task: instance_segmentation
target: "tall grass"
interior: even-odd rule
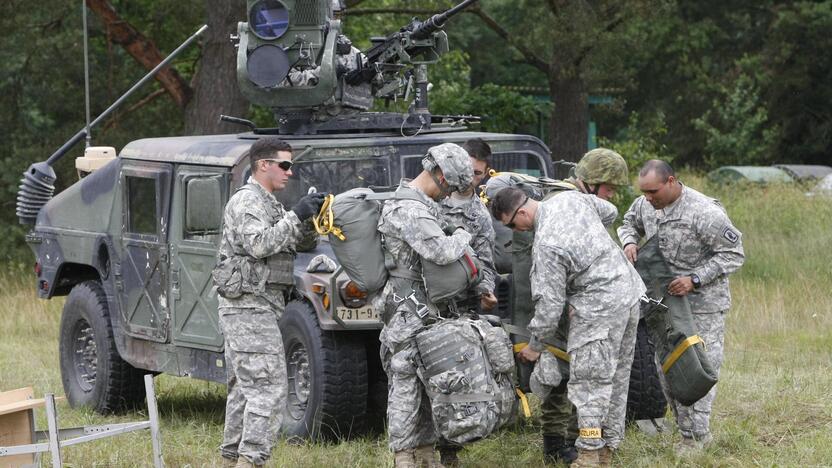
[[[614,462],[626,466],[832,466],[832,287],[832,199],[805,197],[801,188],[786,186],[750,187],[706,187],[701,179],[687,177],[688,184],[722,200],[743,238],[747,263],[731,280],[734,306],[727,316],[726,355],[712,421],[715,443],[703,453],[680,460],[671,449],[679,434],[667,433],[652,438],[631,429]],[[46,392],[62,394],[57,355],[58,329],[63,298],[43,301],[36,298],[31,273],[17,267],[0,271],[0,390],[33,385],[38,396]],[[162,375],[155,380],[162,421],[163,453],[168,466],[211,467],[221,464],[216,450],[221,438],[225,392],[224,386]],[[392,466],[384,438],[367,438],[336,444],[311,443],[301,446],[278,444],[269,466],[324,467]],[[542,447],[536,418],[469,446],[461,456],[467,467],[540,466]],[[63,451],[66,466],[149,466],[151,450],[149,436],[143,432],[70,447]],[[59,420],[62,427],[130,421],[148,417],[142,412],[103,417],[85,410],[74,410],[59,402]],[[46,426],[43,414],[36,419],[40,429]]]

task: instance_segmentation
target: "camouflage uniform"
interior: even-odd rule
[[[469,308],[477,310],[480,296],[485,293],[494,293],[495,288],[496,274],[493,257],[494,257],[495,232],[492,223],[492,217],[478,196],[474,194],[469,197],[465,197],[457,193],[453,193],[450,197],[443,199],[440,203],[445,220],[450,223],[462,226],[472,235],[471,246],[480,263],[482,274],[481,280],[464,305]]]
[[[287,397],[287,382],[285,356],[278,321],[285,307],[285,296],[292,284],[293,247],[302,236],[302,224],[294,213],[285,211],[282,205],[253,178],[249,178],[247,186],[238,190],[226,205],[223,219],[224,227],[218,254],[219,259],[241,257],[251,265],[250,275],[244,279],[244,293],[238,298],[219,297],[219,324],[225,339],[225,352],[228,392],[223,440],[220,449],[222,456],[229,459],[235,459],[241,456],[258,465],[264,464],[276,439]]]
[[[535,235],[531,276],[532,298],[535,304],[535,313],[528,327],[534,336],[528,346],[537,352],[545,348],[539,340],[555,336],[566,301],[574,311],[570,321],[567,350],[571,358],[568,396],[577,409],[580,434],[575,446],[590,451],[607,446],[615,450],[623,439],[626,404],[639,312],[639,299],[645,290],[644,283],[603,226],[618,214],[612,204],[591,195],[567,191],[553,196],[550,200],[540,203],[535,218]]]
[[[414,338],[423,328],[423,322],[416,314],[417,305],[411,300],[397,301],[414,293],[413,298],[437,315],[440,308],[427,300],[424,283],[419,275],[422,258],[443,265],[458,259],[465,251],[471,240],[471,235],[460,228],[450,236],[444,234],[440,206],[421,191],[402,181],[398,190],[409,198],[418,197],[422,202],[411,199],[390,199],[385,204],[379,222],[379,231],[384,235],[384,248],[396,266],[376,302],[382,301],[385,314],[385,326],[380,334],[382,363],[389,380],[387,416],[390,448],[395,452],[433,444],[438,440],[432,420],[430,402],[417,375],[418,353]]]
[[[623,245],[638,244],[640,239],[659,235],[659,247],[669,266],[677,276],[698,275],[702,286],[687,294],[699,335],[703,339],[707,356],[718,375],[723,358],[724,326],[724,316],[731,304],[729,284],[727,276],[735,271],[743,264],[744,256],[740,232],[733,226],[724,209],[718,202],[689,187],[683,187],[680,197],[662,210],[655,210],[643,196],[636,199],[625,215],[623,224],[618,230],[618,235]],[[688,408],[670,398],[664,376],[660,373],[663,389],[677,420],[680,431],[684,437],[700,440],[710,434],[709,421],[712,404],[716,394],[716,386],[704,397]]]

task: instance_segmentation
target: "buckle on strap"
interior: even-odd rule
[[[420,319],[424,319],[430,312],[426,304],[421,303],[417,300],[415,296],[415,292],[413,292],[403,300],[410,300],[416,307],[415,313]]]

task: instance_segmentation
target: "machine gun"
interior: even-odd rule
[[[457,6],[422,21],[415,18],[408,24],[389,36],[370,40],[375,44],[362,55],[341,32],[341,23],[330,0],[248,0],[248,22],[239,22],[237,41],[237,78],[242,93],[253,103],[272,108],[278,125],[277,134],[302,134],[399,130],[403,132],[430,128],[432,118],[428,109],[428,64],[434,63],[449,50],[447,34],[440,29],[447,21],[478,0],[465,0]],[[415,98],[408,113],[368,112],[375,97],[389,101],[408,100],[412,94]]]
[[[408,25],[386,37],[370,39],[375,44],[363,54],[367,59],[358,65],[360,66],[346,75],[346,82],[354,86],[366,82],[374,83],[374,95],[381,98],[394,99],[399,96],[403,87],[407,96],[413,87],[414,74],[408,74],[403,77],[397,77],[398,72],[409,65],[415,65],[415,93],[414,112],[421,114],[428,113],[427,87],[428,83],[426,65],[434,63],[439,60],[440,56],[449,51],[447,35],[441,28],[450,19],[478,0],[466,0],[444,12],[436,14],[423,22],[414,17]]]

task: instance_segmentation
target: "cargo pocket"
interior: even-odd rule
[[[237,352],[250,353],[277,354],[282,352],[280,332],[276,316],[273,312],[265,311],[261,312],[254,312],[222,315],[222,327],[226,346]]]
[[[608,337],[608,328],[597,328],[576,338],[574,333],[570,338],[569,348],[571,377],[578,380],[611,381],[615,368],[612,345]]]

